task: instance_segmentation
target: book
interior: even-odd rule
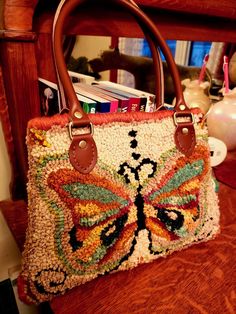
[[[87,90],[88,89],[81,87],[83,86],[78,86],[78,83],[74,83],[76,84],[73,84],[76,94],[78,94],[80,95],[88,98],[91,99],[96,102],[96,112],[104,113],[109,112],[110,112],[110,101],[107,100],[107,99],[100,97],[96,95],[92,92]]]
[[[84,112],[89,113],[96,113],[97,107],[96,109],[97,105],[96,101],[93,100],[89,98],[83,96],[79,94],[76,94],[79,101],[84,111]]]
[[[81,83],[75,83],[74,85],[78,86],[84,89],[89,92],[93,93],[95,95],[103,98],[109,101],[110,103],[110,112],[113,113],[117,112],[118,110],[118,99],[117,99],[102,92],[102,90],[96,89],[95,86],[87,84]]]
[[[118,112],[127,112],[128,110],[129,103],[129,99],[128,97],[124,97],[120,95],[113,93],[110,91],[103,89],[101,86],[94,83],[93,86],[95,88],[98,90],[99,90],[105,95],[111,96],[112,97],[118,100]]]
[[[120,89],[105,85],[106,84],[99,84],[99,82],[98,81],[98,86],[96,85],[98,87],[104,90],[106,90],[115,94],[119,95],[128,99],[129,99],[127,111],[130,112],[135,111],[139,111],[140,109],[140,97],[134,94],[124,91]]]
[[[68,71],[69,75],[71,78],[75,78],[78,79],[78,82],[88,84],[90,84],[95,81],[95,78],[94,77],[79,73],[71,71]]]
[[[156,109],[156,105],[155,100],[156,98],[154,94],[150,93],[123,85],[116,83],[108,81],[97,81],[96,84],[108,86],[119,89],[123,91],[131,93],[141,98],[139,111],[140,110],[141,111],[151,112],[155,110]]]
[[[129,104],[129,98],[113,93],[110,91],[104,89],[100,86],[96,84],[91,85],[97,90],[101,92],[102,92],[102,94],[110,96],[118,100],[118,112],[127,112]]]
[[[39,84],[39,93],[40,99],[41,113],[42,115],[51,116],[55,114],[59,113],[64,109],[66,109],[60,106],[60,98],[57,84],[42,78],[38,78]],[[79,94],[75,94],[80,102],[81,105],[86,113],[94,113],[96,112],[96,108],[97,102],[89,98],[83,96]]]
[[[38,83],[39,88],[40,106],[41,115],[50,116],[60,112],[60,98],[59,96],[57,84],[54,83],[49,81],[42,78],[38,78],[39,85]]]
[[[78,83],[73,84],[78,100],[86,113],[94,113],[98,112],[103,113],[108,112],[147,111],[147,94],[150,100],[152,95],[152,100],[156,96],[118,84],[106,81],[97,82],[95,81],[91,81],[92,84]],[[62,111],[65,108],[61,108],[60,102],[60,98],[57,84],[39,77],[39,89],[42,115],[46,115],[51,116]],[[135,92],[135,94],[124,90],[127,89]],[[73,72],[70,71],[69,75],[74,75]],[[76,75],[81,76],[77,72]],[[113,86],[119,87],[115,89]]]

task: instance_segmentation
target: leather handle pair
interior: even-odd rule
[[[161,58],[159,51],[155,45],[155,44],[149,35],[147,30],[146,30],[144,24],[143,26],[141,22],[139,22],[139,24],[143,32],[148,43],[149,47],[151,51],[154,67],[154,72],[156,89],[156,99],[155,97],[156,104],[158,109],[164,105],[164,79],[163,66]],[[65,109],[67,108],[67,104],[66,102],[64,89],[62,84],[61,84],[59,75],[57,73],[59,84],[60,94],[61,96],[62,108]],[[55,15],[53,29],[53,34],[54,34],[55,28],[59,15],[66,0],[62,0],[59,6]],[[132,4],[139,8],[135,2],[131,0],[129,0]],[[64,59],[68,58],[67,56],[67,52],[68,51],[64,52]],[[63,41],[63,51],[65,50],[64,48],[65,44]],[[56,68],[57,71],[57,64],[55,64]],[[66,39],[66,43],[68,41],[67,37]],[[71,41],[71,38],[69,38],[69,41]],[[54,40],[54,36],[53,37],[53,42]]]
[[[174,109],[174,118],[176,124],[175,141],[177,148],[186,155],[190,155],[194,149],[195,143],[195,132],[192,122],[185,122],[178,123],[176,119],[180,116],[190,116],[191,113],[184,100],[180,79],[177,67],[173,58],[171,52],[164,39],[154,24],[134,2],[129,0],[102,0],[103,3],[113,3],[118,5],[129,12],[133,16],[144,31],[148,40],[154,58],[155,74],[160,73],[158,66],[159,61],[154,49],[159,46],[164,55],[172,77],[176,96],[176,103]],[[53,39],[54,57],[59,79],[61,82],[60,91],[65,93],[67,97],[70,110],[69,114],[73,127],[84,127],[90,125],[89,116],[83,112],[82,108],[77,98],[68,73],[66,67],[63,54],[62,43],[63,26],[66,19],[73,10],[80,5],[87,2],[94,2],[98,0],[62,0],[56,13],[54,24]],[[74,157],[73,162],[71,161],[75,168],[81,172],[86,173],[90,172],[96,164],[96,145],[91,134],[86,136],[87,145],[85,150],[78,151],[77,145],[83,140],[83,135],[79,135],[73,138],[70,151],[70,156],[73,155]],[[158,88],[157,93],[161,90]],[[74,156],[78,154],[78,158]],[[81,162],[77,162],[80,158]]]
[[[176,99],[175,111],[181,111],[179,106],[183,104],[187,107],[184,100],[181,84],[178,71],[171,53],[165,41],[155,26],[152,22],[138,7],[128,0],[108,0],[104,2],[115,3],[121,6],[129,11],[136,19],[141,26],[145,26],[148,33],[155,45],[160,47],[165,57],[171,74],[173,79],[173,83],[175,87]],[[61,46],[63,29],[63,25],[67,17],[73,10],[81,4],[87,2],[94,2],[97,0],[69,0],[64,2],[56,23],[55,27],[54,36],[54,46],[55,60],[57,65],[59,76],[67,96],[70,108],[76,107],[80,107],[78,111],[82,111],[70,81],[69,77],[67,73],[62,50]]]

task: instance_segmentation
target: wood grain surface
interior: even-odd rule
[[[189,1],[177,0],[136,0],[137,3],[141,6],[156,8],[160,8],[180,12],[185,12],[189,13],[194,12],[198,14],[205,15],[223,17],[236,19],[236,2],[233,0],[224,0],[220,1],[210,0],[193,0]]]
[[[14,145],[14,154],[11,158],[15,158],[17,169],[14,180],[13,186],[17,187],[16,191],[12,192],[14,199],[20,199],[26,196],[25,190],[27,171],[27,156],[25,143],[26,129],[28,120],[36,116],[40,116],[39,99],[37,80],[37,65],[35,57],[35,49],[34,42],[0,41],[0,46],[1,52],[0,57],[0,61],[2,68],[2,75],[4,83],[6,98],[8,109],[6,112],[9,118],[11,131]],[[4,119],[3,114],[2,117]]]

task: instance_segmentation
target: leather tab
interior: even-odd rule
[[[73,138],[69,151],[69,157],[70,161],[74,168],[80,172],[80,173],[85,174],[89,173],[95,167],[97,160],[97,150],[96,145],[93,138],[91,134],[80,134],[82,135],[73,136]]]
[[[174,137],[175,137],[175,143],[178,150],[188,157],[191,155],[195,147],[196,143],[196,139],[194,127],[192,123],[182,123],[177,125]]]

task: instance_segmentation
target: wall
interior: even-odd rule
[[[9,185],[11,177],[11,170],[6,147],[4,139],[2,127],[1,122],[0,125],[0,172],[1,176],[0,183],[0,200],[8,199],[10,196],[9,189]]]
[[[75,47],[72,54],[74,58],[77,58],[81,56],[87,57],[89,61],[90,60],[99,56],[103,50],[108,50],[111,42],[111,38],[109,37],[97,36],[78,36],[76,42]],[[103,75],[102,76],[101,80],[109,80],[109,71],[105,71],[99,74]]]

